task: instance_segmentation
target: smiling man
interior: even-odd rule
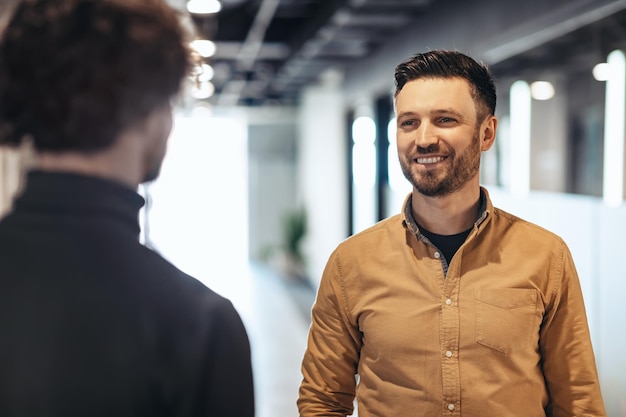
[[[495,84],[488,68],[460,52],[434,51],[416,55],[397,66],[395,74],[398,155],[403,172],[413,188],[400,213],[342,242],[331,255],[321,280],[302,368],[303,376],[298,403],[301,417],[352,415],[355,395],[360,417],[387,416],[498,416],[531,417],[560,416],[605,416],[580,285],[570,252],[561,237],[493,207],[487,191],[479,185],[480,156],[493,145],[497,129]]]

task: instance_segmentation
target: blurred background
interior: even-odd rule
[[[604,397],[609,417],[626,416],[626,337],[624,333],[626,277],[621,259],[626,251],[625,161],[626,27],[626,0],[472,0],[170,0],[197,38],[193,45],[205,63],[198,70],[199,85],[189,86],[176,111],[175,125],[160,179],[139,189],[148,201],[141,215],[143,241],[185,270],[232,300],[243,318],[251,338],[259,417],[297,417],[295,402],[311,306],[327,257],[341,240],[398,211],[410,188],[398,168],[391,96],[395,65],[417,52],[440,48],[460,50],[490,65],[497,80],[499,129],[495,147],[483,156],[481,178],[496,205],[562,235],[572,251],[582,283]],[[10,210],[27,156],[18,150],[0,149],[0,213]],[[14,0],[0,1],[0,24],[6,20]]]

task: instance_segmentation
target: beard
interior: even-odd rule
[[[161,163],[160,163],[154,167],[149,171],[147,172],[142,181],[142,183],[146,183],[151,182],[157,179],[160,173],[161,167]]]
[[[147,169],[144,172],[142,183],[152,182],[158,178],[160,174],[163,163],[165,158],[167,137],[166,139],[162,139],[162,146],[155,147],[151,149],[150,155],[146,156],[147,161],[145,165]]]
[[[143,183],[154,181],[158,178],[166,155],[169,139],[173,126],[173,117],[171,105],[169,103],[157,109],[149,116],[151,122],[145,132],[148,144],[144,158],[144,168]]]
[[[444,161],[446,165],[431,169],[427,169],[423,172],[418,172],[415,168],[415,164],[414,159],[426,151],[418,149],[416,155],[412,156],[408,154],[400,155],[399,159],[402,171],[404,175],[407,179],[418,192],[429,197],[440,197],[451,194],[460,189],[472,178],[479,172],[481,155],[479,131],[476,129],[470,145],[464,152],[458,155],[452,149],[448,154],[448,158]],[[440,148],[439,143],[428,148],[428,152],[439,152]]]

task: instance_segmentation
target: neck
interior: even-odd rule
[[[463,232],[471,228],[476,221],[480,207],[480,187],[477,185],[472,187],[466,187],[449,195],[441,197],[429,197],[419,193],[414,189],[412,195],[412,210],[415,221],[431,232],[436,234],[445,235],[451,235]]]
[[[143,167],[136,162],[140,160],[138,154],[139,150],[133,144],[139,141],[126,140],[128,138],[121,138],[108,148],[94,152],[65,151],[61,152],[38,152],[35,158],[34,167],[41,170],[48,171],[67,172],[90,176],[94,176],[115,181],[123,184],[135,190],[143,178]]]

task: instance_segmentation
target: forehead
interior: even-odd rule
[[[431,112],[446,109],[452,109],[460,113],[475,116],[476,112],[474,100],[471,93],[471,87],[468,81],[462,78],[423,78],[412,80],[406,83],[395,99],[396,112],[399,114],[405,112]]]

